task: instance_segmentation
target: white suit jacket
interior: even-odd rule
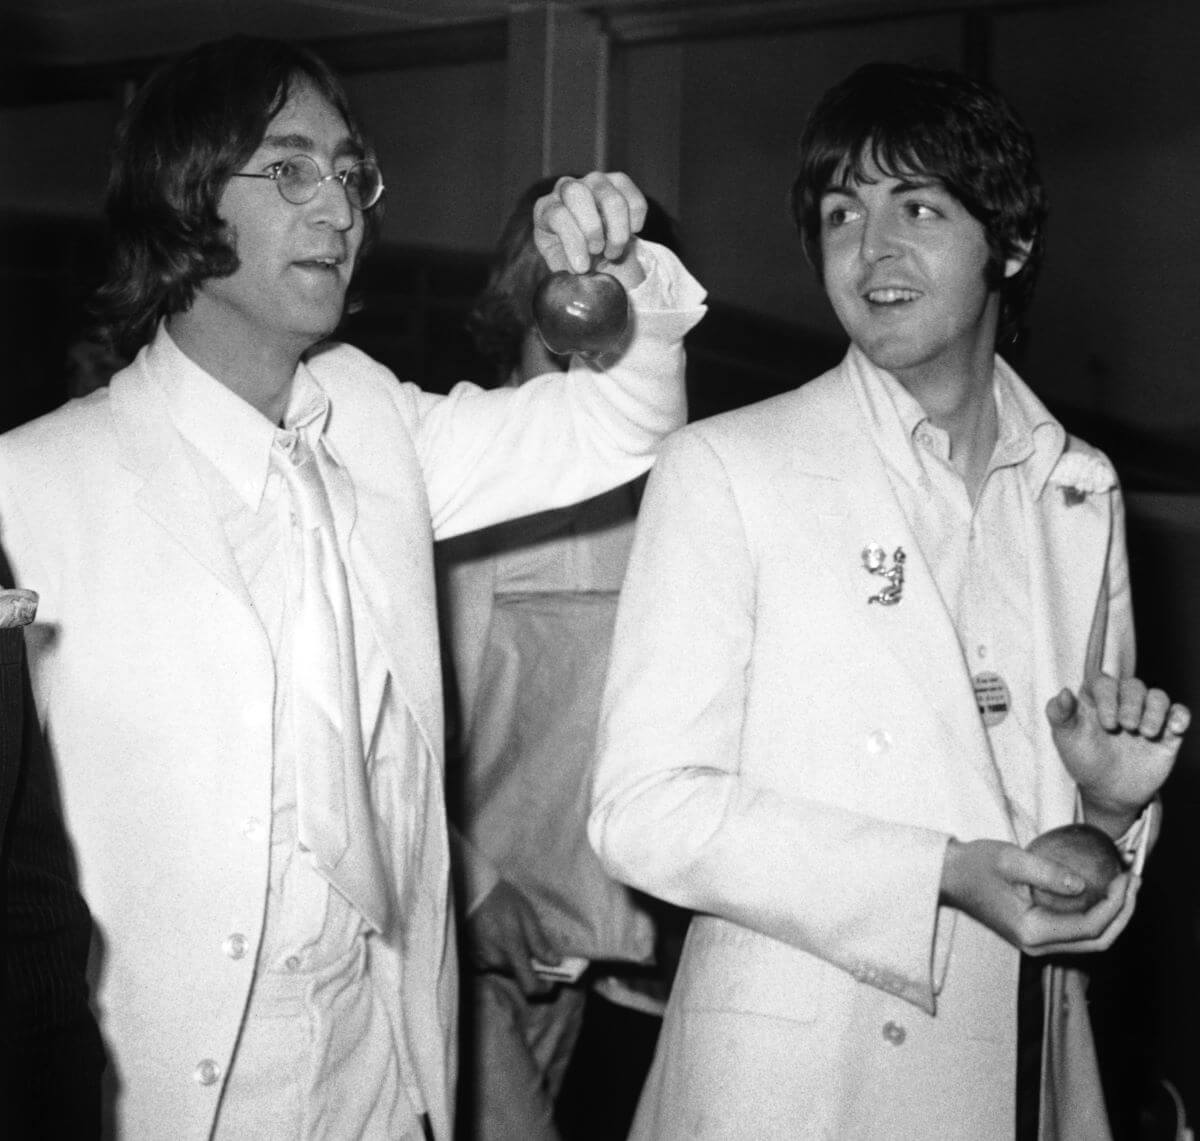
[[[590,835],[609,871],[629,884],[697,910],[633,1136],[658,1141],[672,1138],[981,1141],[1011,1139],[1014,1117],[1017,951],[965,915],[937,906],[946,837],[1013,839],[1003,796],[954,627],[891,488],[847,377],[845,363],[792,393],[685,428],[669,440],[649,481],[619,613],[602,723]],[[1118,673],[1132,669],[1132,633],[1119,492],[1069,498],[1048,485],[1026,534],[1033,618],[1029,636],[1039,694],[1081,681],[1088,659]],[[1106,1137],[1085,1009],[1054,1003],[1054,1044],[1070,1038],[1083,1085],[1062,1078],[1057,1048],[1048,1051],[1049,1085],[1076,1131],[1046,1136]],[[1073,819],[1075,791],[1045,730],[1039,792],[1044,829]],[[882,581],[864,572],[861,551],[871,541],[908,555],[902,602],[890,608],[867,603]],[[1064,996],[1081,998],[1074,975]]]
[[[116,1119],[122,1136],[138,1141],[208,1137],[222,1083],[202,1084],[204,1059],[227,1075],[252,978],[267,889],[275,671],[267,638],[143,352],[109,387],[0,438],[0,537],[19,583],[39,590],[42,605],[30,641],[36,695],[61,783],[65,817],[97,928],[96,999],[119,1090]],[[373,963],[402,986],[405,1026],[415,1051],[416,1079],[439,1141],[451,1137],[456,974],[448,931],[446,842],[442,798],[442,706],[431,550],[433,538],[588,496],[644,471],[660,438],[684,416],[682,333],[699,318],[702,292],[686,275],[676,286],[678,310],[637,314],[640,336],[608,374],[578,366],[570,375],[492,392],[461,384],[447,397],[429,396],[346,345],[319,352],[308,364],[332,402],[326,441],[351,478],[355,495],[334,505],[352,589],[368,602],[375,637],[420,739],[415,756],[369,756],[373,787],[397,789],[391,815],[407,822],[384,840],[401,914]],[[228,954],[232,932],[249,940],[243,957]]]

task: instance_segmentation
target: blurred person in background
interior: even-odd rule
[[[588,1137],[622,1136],[641,1082],[665,999],[668,968],[655,951],[679,936],[680,914],[616,882],[601,867],[585,836],[596,727],[616,603],[632,539],[641,478],[581,503],[509,522],[439,543],[436,557],[446,646],[450,815],[465,841],[454,849],[465,944],[464,1035],[460,1128],[462,1141],[552,1141],[586,1128]],[[587,367],[548,350],[534,324],[533,293],[550,271],[533,243],[532,204],[559,182],[553,175],[534,183],[519,198],[502,232],[486,284],[467,321],[478,349],[495,367],[495,384],[515,388],[548,372]],[[555,1106],[586,1017],[599,1038],[593,1064],[572,1083],[572,1104]],[[679,252],[673,221],[650,197],[642,235]],[[560,979],[535,970],[533,962],[557,965],[565,958],[587,962],[581,977]]]

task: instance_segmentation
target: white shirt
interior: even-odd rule
[[[316,447],[330,413],[329,398],[302,363],[297,371],[281,427],[273,426],[262,414],[191,362],[162,331],[173,360],[162,376],[171,418],[185,441],[269,642],[276,667],[271,836],[267,906],[256,974],[295,978],[297,994],[312,993],[305,981],[321,976],[320,994],[336,994],[341,985],[329,978],[344,973],[346,985],[357,985],[356,943],[371,936],[360,914],[321,875],[297,842],[295,758],[291,716],[291,621],[299,600],[301,550],[286,484],[271,463],[272,449],[290,450],[300,432]],[[399,994],[388,1000],[365,983],[359,1001],[388,1006],[370,1024],[393,1029],[390,1048],[346,1041],[317,1050],[322,1064],[355,1065],[354,1086],[365,1091],[382,1091],[404,1074],[410,1103],[419,1106],[399,1016]],[[370,756],[391,720],[408,716],[392,708],[389,676],[383,656],[352,596],[364,741]],[[361,1105],[362,1119],[342,1121],[348,1136],[373,1136],[374,1094]],[[314,1083],[317,1097],[325,1081],[319,1073]]]
[[[1064,429],[1029,391],[1013,383],[1014,372],[997,357],[992,387],[998,416],[998,439],[974,504],[962,479],[951,463],[949,434],[933,425],[913,396],[891,375],[873,365],[854,349],[850,374],[895,494],[928,563],[959,640],[968,675],[993,694],[1008,692],[1007,712],[994,711],[984,718],[992,751],[1004,785],[1009,812],[1020,844],[1036,836],[1040,807],[1037,801],[1038,729],[1049,694],[1036,693],[1027,631],[1032,621],[1027,543],[1023,539],[1033,519],[1032,511],[1067,443]]]

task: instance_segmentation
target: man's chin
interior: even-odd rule
[[[312,337],[314,343],[330,338],[343,327],[348,311],[347,305],[340,304],[336,307],[330,306],[312,314],[309,320],[305,322],[305,332]]]
[[[912,346],[900,343],[890,338],[880,338],[856,341],[857,346],[872,364],[882,370],[890,372],[900,372],[920,364],[922,355]]]

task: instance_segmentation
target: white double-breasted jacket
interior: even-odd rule
[[[687,427],[669,440],[649,481],[620,607],[602,723],[590,836],[610,871],[624,881],[696,911],[633,1136],[641,1141],[762,1139],[1006,1141],[1013,1135],[1018,953],[995,933],[937,902],[946,837],[1014,839],[1002,789],[955,629],[890,484],[843,365],[789,394]],[[1132,670],[1132,630],[1120,492],[1067,496],[1049,484],[1031,509],[1025,533],[1012,536],[1027,551],[1032,620],[1028,635],[1037,693],[1048,699],[1064,685],[1078,686],[1089,664],[1120,674]],[[1057,972],[1049,1012],[1044,1134],[1093,1141],[1107,1135],[1079,976]],[[1038,749],[1040,830],[1073,820],[1076,792],[1045,728]],[[871,542],[908,553],[902,600],[892,607],[867,603],[882,582],[863,571],[863,548]]]

